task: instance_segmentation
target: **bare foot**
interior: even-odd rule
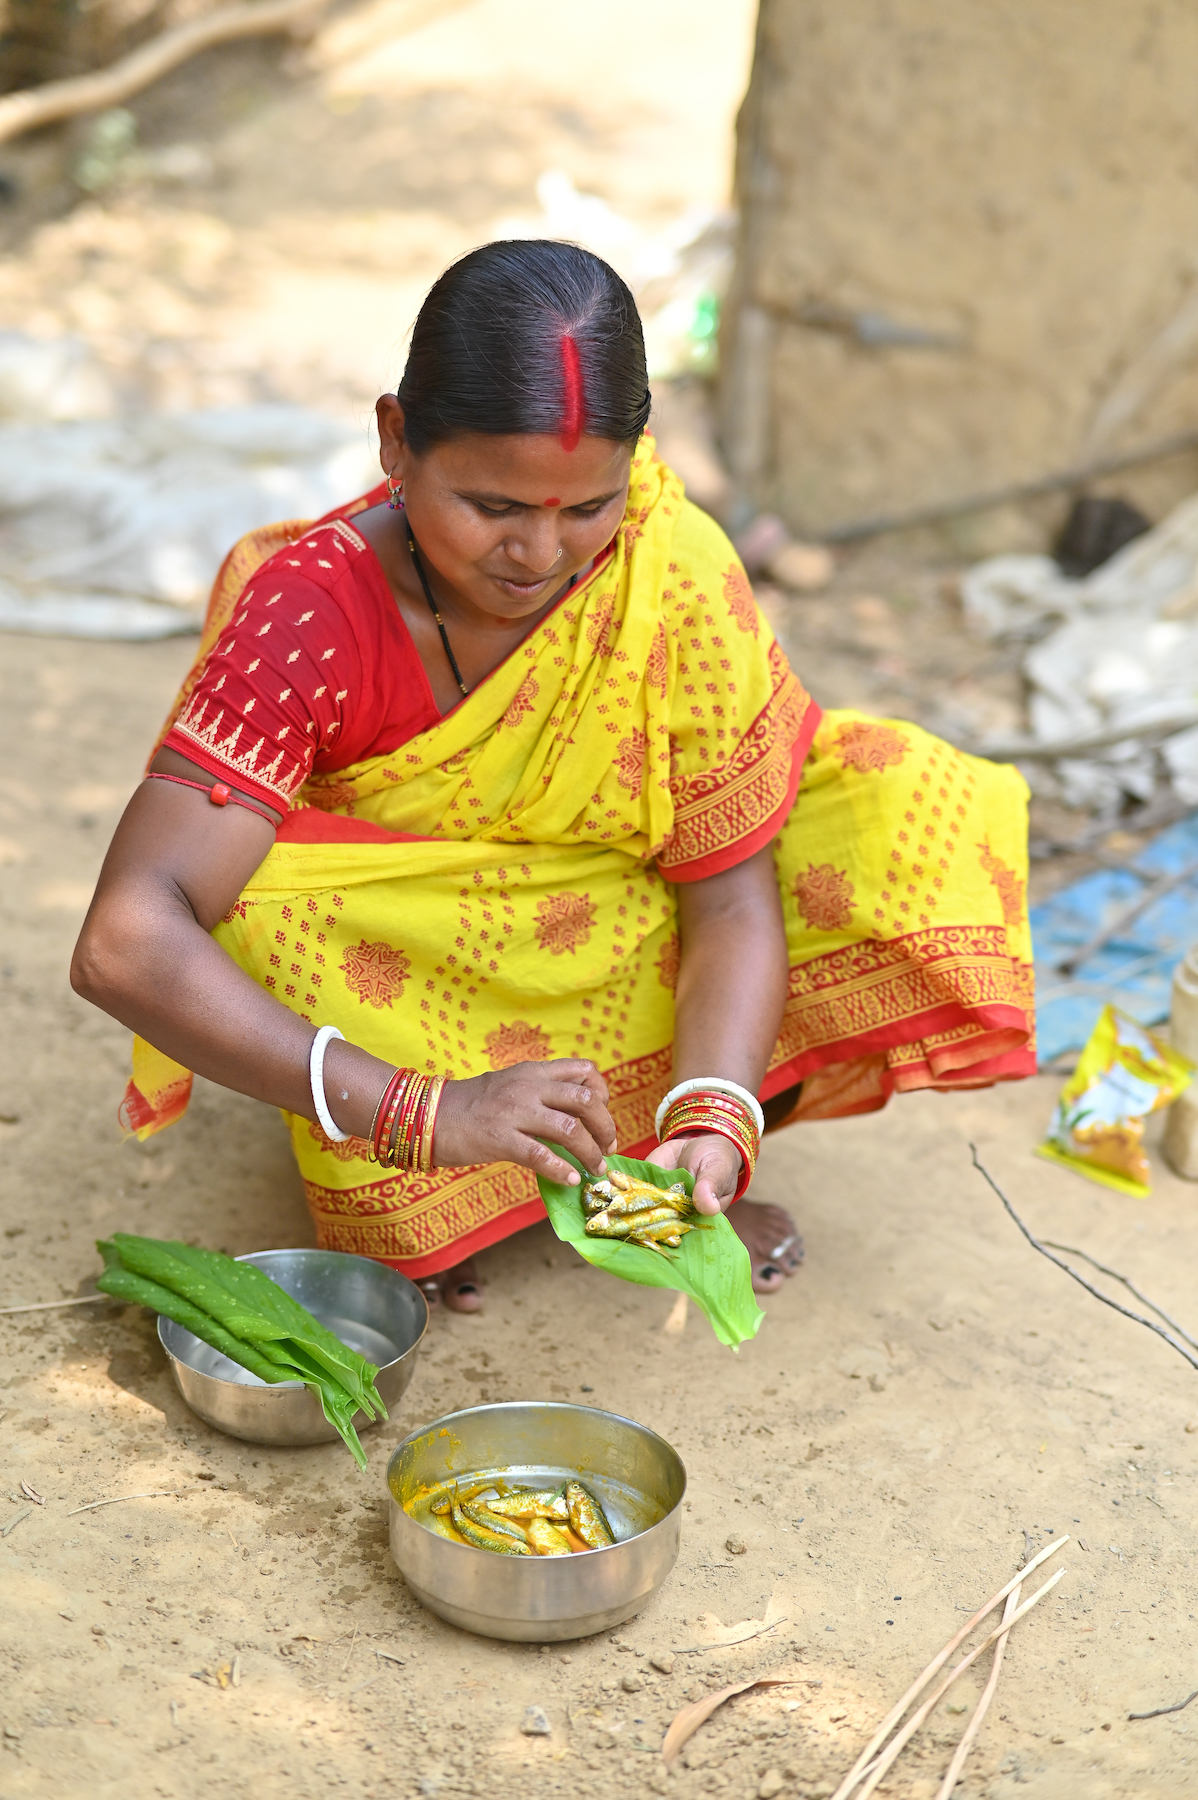
[[[478,1312],[483,1308],[482,1285],[472,1258],[467,1260],[439,1274],[422,1280],[418,1283],[431,1308],[443,1304],[450,1310],[466,1313]]]
[[[777,1206],[742,1199],[731,1208],[727,1216],[750,1254],[753,1273],[753,1290],[761,1294],[769,1294],[777,1291],[802,1263],[804,1254],[802,1241],[789,1214]]]

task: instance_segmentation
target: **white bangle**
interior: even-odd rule
[[[738,1100],[748,1108],[755,1122],[759,1136],[764,1132],[764,1115],[758,1100],[749,1091],[735,1083],[721,1078],[710,1077],[686,1080],[671,1089],[659,1105],[655,1117],[655,1132],[659,1133],[669,1107],[678,1099],[690,1093],[702,1090],[726,1095]]]
[[[334,1039],[345,1041],[342,1033],[335,1026],[325,1025],[317,1031],[311,1045],[309,1065],[312,1100],[321,1127],[329,1141],[340,1143],[347,1142],[353,1134],[341,1131],[336,1124],[328,1107],[325,1094],[323,1068],[326,1049],[330,1041]]]

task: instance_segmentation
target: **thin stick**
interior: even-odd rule
[[[693,1646],[675,1650],[673,1654],[680,1655],[716,1651],[738,1646],[773,1631],[782,1624],[788,1622],[788,1617],[784,1616],[740,1637],[712,1644]],[[724,1565],[730,1567],[734,1565]]]
[[[837,525],[816,534],[823,543],[853,542],[863,538],[935,523],[971,512],[982,511],[1033,498],[1065,488],[1082,486],[1104,475],[1179,455],[1198,448],[1198,430],[1190,429],[1130,451],[1114,454],[1026,481],[933,504],[903,513],[862,518]]]
[[[156,1497],[171,1497],[201,1490],[197,1486],[179,1490],[156,1490],[104,1499],[72,1510],[65,1516],[69,1517],[84,1512],[128,1501]]]
[[[381,1649],[375,1648],[376,1657],[378,1657],[401,1666],[405,1666],[405,1659],[399,1656]]]
[[[33,1508],[27,1506],[13,1518],[0,1530],[0,1538],[7,1538],[13,1529],[31,1514]]]
[[[352,1658],[353,1650],[356,1644],[359,1628],[357,1624],[355,1624],[353,1635],[349,1649],[341,1673],[344,1675]]]
[[[1176,1332],[1186,1342],[1198,1351],[1198,1341],[1162,1308],[1140,1291],[1129,1278],[1103,1264],[1083,1250],[1059,1244],[1051,1240],[1043,1240],[1048,1247],[1081,1258],[1106,1275],[1118,1281]]]
[[[1174,1705],[1160,1708],[1145,1712],[1127,1714],[1129,1721],[1140,1721],[1179,1712],[1189,1706],[1194,1699],[1198,1697],[1198,1688],[1184,1700]]]
[[[1117,915],[1115,919],[1096,933],[1080,948],[1056,960],[1055,967],[1064,975],[1072,975],[1078,968],[1153,906],[1157,900],[1198,875],[1198,861],[1193,861],[1179,870],[1161,877],[1147,884],[1144,892]]]
[[[1192,728],[1198,721],[1198,709],[1191,704],[1183,707],[1162,708],[1153,715],[1054,740],[1015,739],[960,746],[989,760],[1004,762],[1035,760],[1043,761],[1086,756],[1132,739],[1166,738]]]
[[[970,1751],[977,1736],[996,1689],[1008,1635],[1006,1631],[997,1639],[992,1667],[985,1686],[953,1756],[935,1800],[950,1800]],[[1009,1625],[1018,1606],[1021,1589],[1017,1586],[1008,1597],[1002,1623]]]
[[[0,101],[0,142],[63,118],[118,105],[186,60],[212,45],[250,36],[273,34],[296,28],[322,10],[328,0],[259,0],[258,4],[229,5],[162,33],[101,71],[58,80],[5,95]]]
[[[882,1752],[860,1791],[858,1800],[868,1800],[902,1750],[923,1724],[944,1694],[957,1678],[980,1657],[988,1646],[1007,1631],[1043,1597],[1067,1572],[1062,1569],[1049,1579],[1037,1593],[1019,1607],[1008,1620],[1000,1623],[988,1636],[953,1667]]]
[[[1037,1239],[1019,1217],[1009,1200],[978,1158],[975,1145],[970,1144],[973,1164],[996,1193],[1009,1215],[1030,1244],[1051,1262],[1068,1274],[1094,1297],[1123,1316],[1146,1327],[1162,1338],[1182,1356],[1193,1368],[1198,1369],[1198,1359],[1164,1328],[1153,1321],[1133,1312],[1103,1293]]]
[[[112,1297],[102,1293],[53,1302],[29,1304],[0,1308],[0,1316],[53,1310],[108,1300]]]
[[[985,1617],[1022,1583],[1031,1570],[1049,1558],[1069,1540],[1068,1534],[1064,1534],[1046,1546],[979,1609],[931,1661],[883,1720],[831,1800],[845,1800],[909,1705],[965,1639]]]

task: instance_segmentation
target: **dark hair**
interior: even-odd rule
[[[559,435],[571,449],[581,432],[634,445],[647,423],[650,406],[642,326],[633,296],[619,275],[602,259],[577,246],[545,239],[494,242],[466,254],[439,276],[420,309],[398,395],[404,410],[406,439],[416,454],[464,433]]]

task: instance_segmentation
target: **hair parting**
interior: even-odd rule
[[[548,239],[493,242],[463,256],[437,279],[419,311],[398,396],[404,411],[404,437],[415,456],[463,434],[553,435],[572,451],[584,433],[634,447],[646,427],[651,403],[641,322],[631,291],[607,262],[578,246]]]
[[[577,344],[571,335],[563,334],[560,345],[562,364],[563,400],[561,438],[563,449],[570,453],[576,449],[585,425],[585,406],[581,365]]]

